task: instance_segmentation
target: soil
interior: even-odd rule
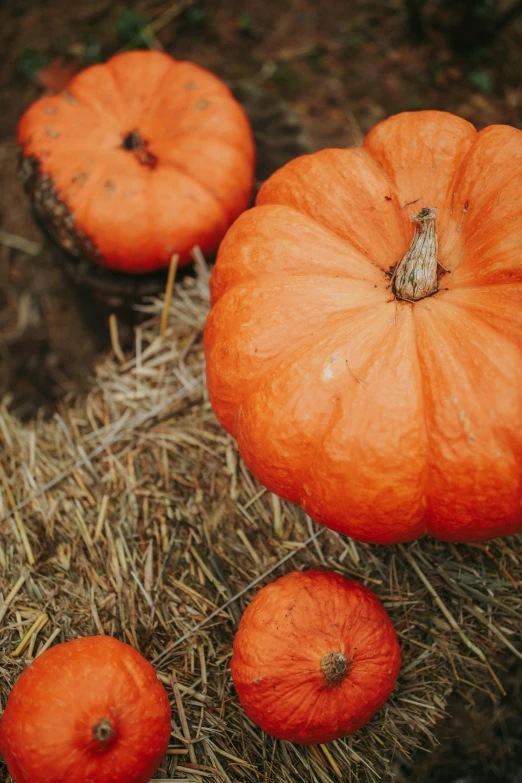
[[[287,101],[311,136],[314,148],[360,145],[365,133],[377,122],[394,113],[431,108],[455,112],[480,128],[496,122],[522,127],[522,88],[519,81],[522,62],[522,20],[516,20],[496,42],[464,56],[453,53],[441,28],[446,14],[444,2],[426,2],[427,36],[421,43],[410,38],[404,0],[257,0],[145,1],[122,4],[106,0],[85,0],[77,4],[64,0],[4,0],[0,14],[0,105],[0,232],[0,394],[22,419],[51,414],[68,400],[66,395],[87,389],[92,367],[109,343],[106,320],[93,328],[77,289],[71,287],[33,220],[17,174],[16,127],[22,112],[43,90],[89,63],[103,60],[120,49],[146,45],[160,47],[177,58],[193,60],[227,80],[257,86]],[[515,781],[520,760],[520,699],[512,699],[507,720],[484,707],[467,709],[441,730],[445,751],[417,763],[417,771],[403,770],[399,774],[409,780],[479,783],[484,780]],[[152,31],[143,27],[152,20]]]

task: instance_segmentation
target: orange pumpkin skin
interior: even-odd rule
[[[268,489],[303,507],[311,517],[333,529],[365,542],[394,543],[429,535],[448,541],[473,542],[516,533],[522,528],[522,132],[508,126],[491,126],[478,133],[468,122],[447,113],[431,111],[396,115],[373,128],[360,149],[333,149],[298,158],[275,173],[262,187],[255,207],[240,217],[223,240],[211,281],[212,309],[206,327],[207,382],[212,405],[220,422],[237,439],[240,453],[253,473]],[[438,291],[415,302],[397,298],[391,277],[411,244],[415,229],[410,216],[424,209],[437,209]]]
[[[10,693],[0,725],[0,750],[14,783],[148,783],[161,761],[167,748],[171,731],[168,697],[153,668],[134,648],[108,636],[96,636],[73,640],[50,649],[36,659],[20,676]]]
[[[244,111],[221,80],[193,63],[178,61],[159,51],[133,51],[114,56],[106,64],[90,66],[72,79],[64,93],[43,97],[30,106],[19,123],[18,139],[22,152],[22,172],[35,209],[65,250],[117,272],[145,273],[167,266],[174,252],[179,254],[179,265],[190,263],[192,247],[198,245],[205,254],[214,251],[231,223],[248,205],[254,177],[254,147],[251,129]]]
[[[394,689],[401,664],[400,652],[395,631],[385,609],[371,590],[334,572],[310,570],[306,572],[292,572],[261,589],[243,614],[234,642],[231,664],[233,680],[242,706],[249,717],[267,733],[277,738],[301,744],[326,743],[350,734],[363,726],[386,701]]]

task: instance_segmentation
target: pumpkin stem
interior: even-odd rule
[[[157,164],[157,158],[147,147],[147,143],[141,136],[137,130],[133,130],[124,137],[122,144],[122,148],[129,151],[134,152],[135,156],[141,164],[151,168],[155,168]]]
[[[345,656],[341,653],[337,651],[332,651],[324,655],[321,660],[321,670],[328,681],[328,683],[333,685],[341,682],[344,678],[348,670],[348,662]]]
[[[397,298],[415,302],[438,291],[437,264],[438,242],[435,228],[437,209],[423,208],[418,214],[410,217],[415,224],[415,232],[410,247],[397,266],[395,272],[394,292]]]
[[[114,737],[116,736],[116,732],[114,730],[112,722],[108,719],[102,719],[93,727],[93,737],[96,742],[105,745]]]
[[[129,151],[134,151],[140,149],[144,146],[143,140],[137,130],[133,130],[124,137],[122,144],[123,148]]]

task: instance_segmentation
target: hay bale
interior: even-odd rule
[[[300,510],[275,498],[256,483],[238,457],[235,445],[214,420],[205,390],[202,330],[208,308],[208,272],[200,262],[198,279],[188,278],[176,287],[165,340],[160,340],[161,300],[153,300],[144,307],[149,318],[136,331],[136,354],[119,360],[111,355],[98,367],[87,399],[72,399],[52,420],[22,423],[0,408],[0,680],[2,706],[11,685],[25,665],[49,645],[81,635],[107,633],[128,642],[153,661],[173,703],[174,736],[157,778],[179,781],[250,781],[260,783],[325,783],[386,780],[404,757],[435,742],[432,728],[444,715],[448,696],[455,689],[468,699],[476,688],[490,694],[494,702],[504,691],[499,677],[508,652],[522,658],[516,646],[520,635],[521,540],[518,536],[481,545],[448,545],[428,539],[405,546],[382,547],[359,544],[313,524]],[[230,678],[231,643],[242,610],[257,587],[290,569],[311,566],[330,567],[375,589],[397,627],[404,661],[397,689],[386,706],[357,735],[324,747],[300,747],[272,740],[248,721],[238,704]]]

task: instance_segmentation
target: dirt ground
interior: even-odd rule
[[[44,90],[66,75],[123,49],[146,45],[163,49],[177,58],[193,60],[227,80],[252,83],[287,100],[311,135],[314,148],[357,145],[373,124],[394,113],[429,108],[452,111],[480,127],[497,122],[522,127],[522,18],[509,27],[498,41],[466,57],[453,53],[438,21],[445,18],[444,2],[428,2],[425,10],[434,23],[428,25],[426,40],[420,43],[410,38],[403,0],[207,0],[171,3],[166,0],[120,3],[109,0],[86,0],[77,4],[60,0],[4,0],[0,12],[0,179],[0,397],[9,396],[11,406],[22,419],[51,414],[67,402],[67,394],[88,388],[91,369],[108,342],[106,323],[95,332],[86,324],[75,289],[70,287],[49,251],[40,252],[42,237],[32,219],[17,174],[16,126],[23,111]],[[478,783],[484,781],[521,781],[522,757],[520,678],[514,666],[505,671],[511,697],[507,706],[495,711],[478,697],[474,704],[455,706],[455,715],[440,728],[441,750],[400,773],[405,781]]]

